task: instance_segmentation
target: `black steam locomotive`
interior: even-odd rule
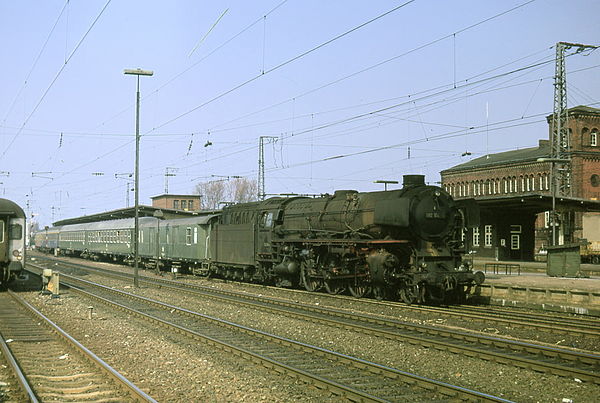
[[[324,290],[333,294],[347,290],[357,298],[372,292],[376,298],[399,298],[407,303],[440,302],[459,302],[464,300],[469,288],[484,281],[483,272],[473,273],[469,264],[462,261],[465,247],[461,237],[467,224],[464,213],[446,191],[439,187],[425,185],[423,175],[405,175],[402,190],[362,193],[355,191],[336,191],[334,195],[317,198],[273,198],[260,202],[241,204],[225,208],[210,232],[210,271],[225,277],[275,283],[280,286],[303,286],[310,291]]]

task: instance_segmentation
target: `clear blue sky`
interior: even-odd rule
[[[127,181],[115,175],[134,171],[135,77],[123,75],[123,68],[154,69],[154,77],[142,77],[140,203],[150,205],[150,197],[164,193],[165,167],[178,169],[169,182],[169,193],[191,193],[197,183],[235,175],[257,179],[259,136],[274,136],[279,139],[265,146],[266,193],[325,193],[339,189],[380,190],[374,179],[401,180],[403,174],[425,173],[427,182],[436,183],[440,171],[484,154],[537,145],[538,139],[549,137],[544,116],[553,110],[554,45],[559,41],[600,45],[600,1],[537,0],[508,12],[528,0],[479,1],[416,0],[366,25],[359,26],[405,3],[403,1],[297,0],[230,1],[76,0],[16,1],[0,0],[0,30],[2,61],[0,65],[0,195],[27,206],[42,226],[56,220],[125,207]],[[567,58],[569,106],[584,104],[600,108],[600,50]]]

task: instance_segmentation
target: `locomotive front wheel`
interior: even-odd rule
[[[319,291],[323,287],[323,283],[321,279],[315,278],[311,276],[307,267],[303,263],[301,267],[301,279],[302,283],[307,291],[312,292]]]

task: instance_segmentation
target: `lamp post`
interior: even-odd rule
[[[134,228],[134,287],[139,287],[138,269],[139,251],[139,144],[140,140],[139,131],[140,90],[140,76],[152,76],[154,71],[144,70],[137,68],[139,69],[125,69],[123,74],[130,75],[137,75],[136,107],[136,120],[135,147],[136,151],[135,154],[135,176],[134,180],[135,186],[135,204],[134,211],[135,209]]]

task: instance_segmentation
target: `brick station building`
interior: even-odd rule
[[[201,210],[201,195],[189,195],[167,194],[160,195],[151,197],[152,203],[152,207],[164,209],[170,209],[188,211],[197,211]]]
[[[539,140],[539,145],[535,147],[487,155],[453,167],[441,172],[442,186],[458,200],[474,199],[480,208],[480,226],[466,230],[465,240],[474,254],[504,260],[532,260],[552,242],[551,212],[552,208],[552,179],[551,174],[552,162],[539,160],[552,157],[550,140]],[[585,240],[600,240],[600,178],[600,109],[580,106],[568,109],[568,128],[570,139],[571,177],[571,195],[567,197],[555,197],[556,211],[560,213],[555,233],[558,245]],[[547,117],[549,125],[549,139],[552,138],[552,114]]]

